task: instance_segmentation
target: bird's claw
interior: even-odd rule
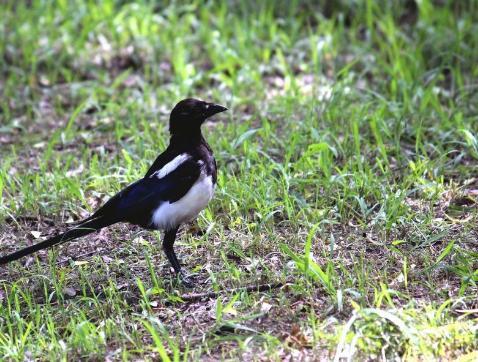
[[[192,275],[188,275],[182,271],[179,274],[179,278],[181,282],[185,287],[190,288],[194,287],[195,283],[192,277]]]

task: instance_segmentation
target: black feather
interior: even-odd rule
[[[30,254],[43,249],[65,242],[87,235],[113,223],[104,218],[97,218],[99,219],[90,220],[51,238],[20,250],[6,256],[0,257],[0,265],[16,260]]]

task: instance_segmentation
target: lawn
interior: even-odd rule
[[[183,227],[175,248],[185,268],[196,275],[194,288],[186,288],[174,276],[160,246],[161,235],[122,223],[0,268],[0,355],[6,360],[290,360],[478,360],[478,1],[371,1],[215,1],[204,2],[4,0],[0,9],[0,251],[3,255],[40,240],[91,213],[117,191],[141,177],[169,141],[168,120],[170,110],[180,99],[192,96],[226,105],[230,110],[205,123],[203,132],[215,153],[219,169],[216,196],[195,223]]]

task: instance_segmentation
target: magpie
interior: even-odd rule
[[[16,260],[39,250],[84,236],[116,223],[127,222],[149,230],[164,230],[163,249],[174,270],[187,286],[192,284],[181,268],[173,247],[179,226],[196,218],[200,211],[204,209],[213,196],[217,178],[217,168],[213,152],[201,133],[201,126],[206,119],[218,113],[226,111],[227,107],[191,98],[180,101],[173,109],[169,121],[170,142],[165,151],[158,156],[143,178],[131,184],[108,200],[105,204],[90,216],[64,232],[53,237],[0,258],[0,265]]]

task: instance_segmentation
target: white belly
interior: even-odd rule
[[[200,177],[187,193],[182,198],[175,202],[171,203],[168,201],[163,203],[154,211],[152,219],[154,226],[159,229],[168,230],[180,224],[193,220],[207,205],[214,195],[214,185],[212,180],[212,176],[207,176],[203,173],[201,173]]]

